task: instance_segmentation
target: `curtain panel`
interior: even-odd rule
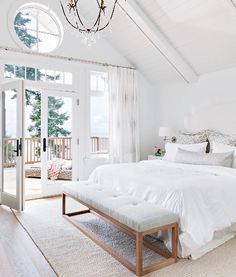
[[[136,80],[136,71],[131,69],[111,67],[109,67],[109,97],[110,131],[110,161],[114,163],[134,162],[139,161],[139,135],[138,112],[138,100]]]

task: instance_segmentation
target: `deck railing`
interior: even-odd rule
[[[48,140],[48,149],[47,153],[48,157],[48,161],[54,158],[59,158],[67,160],[72,160],[72,137],[49,137]],[[25,164],[31,164],[36,163],[41,161],[40,153],[41,149],[41,139],[36,137],[32,138],[25,138]],[[16,138],[3,138],[3,156],[4,160],[3,163],[5,167],[15,166],[15,154],[14,149],[16,149]],[[108,137],[91,137],[91,153],[95,154],[98,153],[108,153],[109,141]]]

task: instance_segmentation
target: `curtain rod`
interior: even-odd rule
[[[71,62],[75,62],[87,64],[91,64],[105,67],[109,67],[107,66],[113,67],[129,69],[136,70],[136,68],[132,67],[116,65],[108,63],[105,63],[88,60],[77,58],[63,56],[59,55],[47,54],[34,52],[21,49],[14,48],[6,46],[0,46],[0,51],[6,51],[23,54],[34,56],[44,57],[47,58],[58,59]]]

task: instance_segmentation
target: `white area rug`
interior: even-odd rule
[[[36,200],[27,202],[25,212],[16,214],[21,223],[26,229],[58,275],[61,277],[106,277],[110,276],[115,277],[127,277],[135,275],[129,271],[94,243],[86,237],[76,228],[64,219],[61,215],[61,203],[60,199],[47,199],[43,200]],[[196,261],[181,260],[176,264],[147,275],[153,277],[236,277],[236,239],[234,239]],[[132,239],[108,226],[91,218],[88,223],[95,231],[121,253],[127,255],[131,261],[133,259],[134,245]],[[145,259],[149,261],[155,259],[151,250],[145,250]],[[75,204],[69,203],[72,209],[76,209]],[[98,227],[95,223],[99,223]],[[83,220],[88,218],[84,217]]]

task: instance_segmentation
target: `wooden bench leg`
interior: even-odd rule
[[[142,276],[143,274],[143,234],[139,232],[137,232],[136,235],[136,275],[138,276]]]
[[[174,228],[173,226],[172,229],[172,256],[175,260],[175,262],[177,262],[178,248],[178,224],[175,224]]]

